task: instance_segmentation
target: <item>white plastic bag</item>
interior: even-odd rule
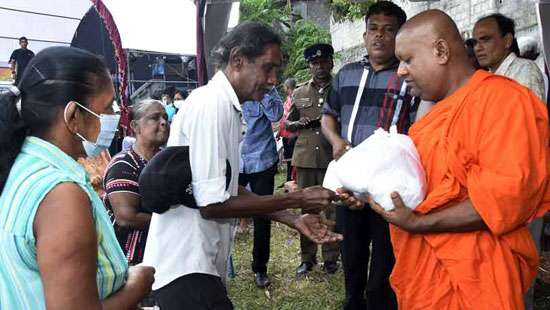
[[[326,171],[322,186],[333,191],[334,191],[339,188],[342,188],[343,186],[340,181],[337,174],[336,165],[336,161],[332,160],[329,164]]]
[[[399,193],[405,205],[413,209],[422,202],[425,196],[426,188],[425,174],[418,154],[413,142],[407,135],[397,133],[396,127],[392,126],[389,133],[382,129],[378,129],[368,138],[360,144],[344,154],[338,161],[334,162],[334,168],[339,181],[343,187],[358,194],[368,194],[386,210],[393,210],[394,206],[390,194],[395,191]]]

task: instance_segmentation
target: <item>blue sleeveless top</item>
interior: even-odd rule
[[[34,218],[40,204],[49,191],[62,182],[72,182],[78,184],[89,197],[97,235],[98,248],[97,271],[96,279],[100,298],[103,299],[115,292],[125,283],[128,267],[125,257],[118,243],[112,226],[103,203],[92,187],[85,169],[73,159],[51,143],[36,137],[27,137],[16,159],[0,197],[0,309],[45,309],[45,298],[37,261],[36,242],[33,231]]]

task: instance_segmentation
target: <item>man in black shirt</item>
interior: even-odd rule
[[[12,75],[14,75],[15,81],[14,85],[18,84],[27,65],[34,56],[34,54],[31,50],[27,49],[28,41],[26,37],[21,37],[19,40],[19,44],[21,48],[14,50],[11,54],[9,62],[11,66]]]

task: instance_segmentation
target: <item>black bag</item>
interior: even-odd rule
[[[156,154],[147,164],[141,173],[139,179],[139,188],[142,207],[148,211],[161,214],[165,212],[172,206],[180,204],[190,208],[199,209],[193,196],[192,183],[192,177],[189,156],[189,146],[174,146],[168,147]],[[228,161],[226,161],[226,191],[231,180],[231,167]]]

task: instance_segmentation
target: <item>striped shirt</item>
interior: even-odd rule
[[[109,199],[109,195],[115,193],[130,193],[137,196],[141,201],[141,196],[139,190],[139,177],[147,162],[147,161],[131,148],[129,150],[120,152],[112,158],[105,172],[104,181],[104,187],[106,194],[104,197],[104,202],[113,223],[118,241],[123,250],[130,265],[135,265],[142,262],[147,238],[148,227],[141,229],[125,228],[117,225],[112,205]],[[140,203],[138,212],[143,213],[151,213],[142,208]]]
[[[45,196],[57,185],[64,182],[73,182],[79,185],[89,197],[97,235],[98,249],[97,270],[96,279],[100,298],[104,299],[124,285],[128,267],[123,253],[119,246],[103,203],[93,189],[86,172],[82,166],[54,145],[35,137],[27,137],[12,167],[5,186],[0,197],[0,309],[45,309],[45,298],[37,258],[36,242],[33,230],[34,218],[38,208]]]
[[[399,133],[407,133],[408,129],[415,118],[415,114],[420,100],[410,96],[404,80],[398,77],[396,73],[398,65],[397,61],[382,70],[374,71],[368,60],[366,56],[362,61],[349,64],[341,69],[333,80],[331,90],[321,112],[338,118],[341,126],[341,136],[345,138],[348,136],[348,130],[352,130],[351,141],[352,145],[357,145],[370,136],[376,129],[381,127],[388,130],[391,125],[396,125]],[[364,68],[368,71],[365,87],[363,91],[353,127],[348,129]]]

